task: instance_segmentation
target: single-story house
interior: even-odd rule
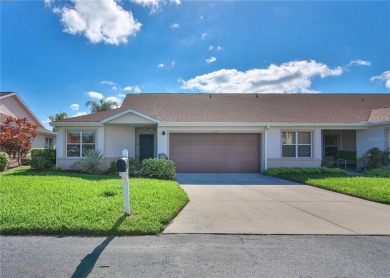
[[[82,157],[85,150],[95,148],[101,151],[108,163],[120,157],[122,149],[128,149],[130,157],[148,158],[163,153],[175,162],[177,172],[258,172],[271,167],[319,167],[324,157],[334,155],[337,150],[356,152],[358,158],[370,148],[377,147],[382,150],[389,148],[390,126],[390,94],[128,94],[120,108],[67,119],[51,123],[58,129],[57,140],[57,164],[67,168]]]
[[[15,118],[27,118],[31,124],[37,125],[37,135],[33,141],[33,148],[55,148],[55,141],[56,133],[49,130],[45,128],[41,122],[29,108],[15,92],[0,92],[0,126],[9,115]]]

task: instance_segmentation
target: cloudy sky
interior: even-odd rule
[[[62,111],[72,115],[81,115],[90,111],[84,104],[89,100],[98,100],[105,97],[120,103],[127,93],[340,93],[390,93],[390,2],[365,1],[302,1],[191,1],[169,0],[118,0],[22,1],[1,1],[1,91],[13,91],[18,93],[42,122],[47,122],[48,116]]]

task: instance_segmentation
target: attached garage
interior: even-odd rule
[[[260,172],[260,133],[241,133],[239,134],[231,133],[172,133],[169,136],[170,157],[175,163],[177,173],[178,172]]]

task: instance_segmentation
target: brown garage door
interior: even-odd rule
[[[260,134],[194,134],[174,133],[170,135],[170,157],[175,163],[177,172],[260,172]]]

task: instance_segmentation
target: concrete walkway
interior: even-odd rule
[[[289,183],[282,185],[280,180],[269,177],[269,183],[252,184],[254,177],[248,176],[245,184],[244,177],[239,178],[229,177],[230,182],[222,186],[217,179],[216,184],[181,184],[191,200],[175,219],[169,224],[163,233],[200,233],[233,234],[335,234],[354,235],[358,234],[371,235],[390,235],[390,206],[372,202],[309,186]],[[191,183],[195,183],[194,174],[190,174],[186,179]],[[265,176],[256,173],[260,181]],[[186,178],[184,174],[179,180],[184,182]],[[244,183],[238,185],[238,180]],[[204,181],[200,178],[199,183]]]

